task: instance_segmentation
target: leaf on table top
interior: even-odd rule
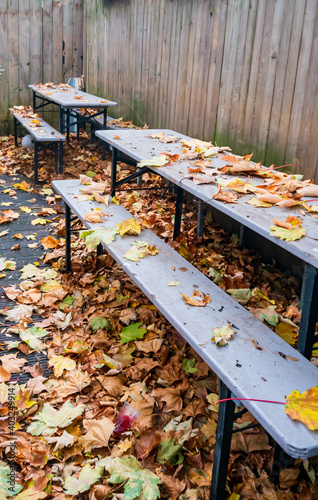
[[[128,342],[139,339],[143,338],[148,329],[143,328],[140,328],[142,324],[140,321],[139,323],[137,323],[131,324],[126,327],[123,327],[120,336],[122,344],[128,343]]]
[[[59,241],[50,235],[49,236],[41,238],[42,239],[40,241],[45,250],[46,249],[51,249],[55,248],[59,245]]]
[[[233,181],[223,186],[226,189],[230,189],[238,192],[244,194],[256,191],[253,185],[253,184],[246,182],[241,181],[241,180],[237,178]]]
[[[168,164],[169,162],[169,158],[164,154],[161,155],[155,158],[155,156],[149,159],[143,160],[140,161],[137,165],[138,168],[147,167],[145,166],[152,167],[161,167]]]
[[[79,442],[84,449],[84,452],[90,451],[93,448],[98,448],[107,447],[109,442],[110,436],[112,435],[115,428],[115,423],[106,417],[99,420],[84,420],[83,423],[84,427],[88,432],[84,435],[79,438]]]
[[[104,243],[108,245],[115,239],[115,235],[119,232],[116,228],[102,228],[102,229],[83,231],[81,232],[80,237],[85,238],[85,244],[88,250],[92,250],[94,248],[100,243]]]
[[[180,293],[186,303],[193,306],[200,307],[204,307],[211,302],[210,295],[202,292],[202,293],[196,290],[194,290],[192,295],[190,296]]]
[[[223,201],[229,203],[236,203],[238,198],[235,194],[223,191],[220,185],[218,188],[217,192],[213,195],[213,199],[220,201]]]
[[[287,396],[286,400],[285,411],[292,419],[301,421],[311,430],[318,430],[318,386],[315,386],[301,393],[297,389]]]
[[[104,221],[103,216],[106,216],[109,215],[97,209],[96,210],[92,210],[92,211],[84,215],[84,220],[91,223],[103,223]]]
[[[168,283],[168,286],[172,287],[174,286],[178,286],[180,284],[179,281],[170,280]]]
[[[125,220],[115,226],[118,228],[118,232],[121,237],[125,234],[127,233],[132,234],[140,234],[141,230],[141,228],[139,224],[134,218]]]
[[[155,500],[160,497],[160,492],[158,486],[161,482],[158,476],[148,469],[143,469],[141,463],[132,455],[129,457],[118,457],[114,459],[110,457],[100,460],[97,464],[103,465],[111,475],[108,481],[115,484],[125,482],[124,491],[124,496],[125,500],[133,500],[142,494],[146,500]]]
[[[306,235],[305,229],[301,226],[298,227],[296,226],[291,229],[287,229],[276,225],[272,225],[271,227],[270,225],[271,234],[279,238],[288,242],[297,240]]]
[[[151,247],[148,242],[142,241],[136,241],[132,244],[132,248],[129,249],[123,256],[128,260],[135,262],[139,262],[140,260],[148,255],[153,255],[151,256],[157,255],[158,251],[155,245]]]
[[[54,368],[54,374],[56,377],[60,377],[63,373],[64,370],[71,371],[75,369],[76,367],[76,362],[70,358],[64,356],[54,355],[48,362],[49,366],[53,366]]]
[[[84,412],[85,408],[85,404],[80,404],[74,407],[73,406],[70,401],[66,401],[60,409],[58,410],[52,407],[49,403],[45,403],[42,410],[32,418],[33,422],[28,426],[27,431],[34,436],[47,435],[51,435],[59,428],[64,428],[69,426],[72,422],[74,420]]]
[[[298,189],[297,190],[297,195],[301,197],[318,197],[318,185],[312,184],[305,187]]]
[[[294,216],[289,216],[284,220],[286,221],[279,221],[278,219],[274,219],[274,224],[277,226],[282,227],[288,229],[292,229],[296,227],[300,227],[302,223],[301,221]]]
[[[232,327],[232,323],[228,323],[219,328],[213,327],[213,331],[214,335],[211,340],[216,343],[217,347],[221,347],[227,345],[229,340],[237,333]]]
[[[275,205],[282,207],[283,208],[289,208],[300,204],[300,201],[298,201],[292,198],[286,198],[284,199]]]
[[[268,208],[272,206],[272,203],[265,202],[258,199],[260,198],[257,197],[252,197],[249,201],[245,202],[247,203],[254,206],[258,208]]]
[[[64,490],[66,495],[71,495],[73,496],[84,492],[90,489],[90,487],[100,479],[103,470],[102,467],[97,466],[93,469],[90,464],[86,464],[81,471],[78,477],[72,476],[66,476],[65,479]]]
[[[264,202],[274,204],[274,205],[279,203],[282,201],[282,197],[278,194],[274,193],[271,193],[267,192],[269,193],[259,195],[257,198],[261,201]]]
[[[302,202],[302,206],[310,213],[312,212],[314,213],[318,213],[318,206],[316,205],[309,205],[304,202]],[[0,235],[1,237],[1,232]]]

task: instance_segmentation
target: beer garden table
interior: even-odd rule
[[[121,130],[119,136],[110,130],[101,130],[96,132],[96,136],[112,146],[112,174],[111,183],[113,196],[118,187],[140,176],[146,172],[153,172],[176,186],[177,194],[175,220],[174,237],[179,236],[181,223],[183,196],[183,191],[188,192],[203,202],[239,222],[241,226],[240,241],[243,242],[245,228],[250,229],[302,261],[304,268],[300,304],[302,312],[298,340],[298,349],[306,357],[310,359],[313,345],[318,339],[315,334],[315,330],[318,314],[318,220],[308,215],[304,216],[302,224],[306,231],[306,236],[296,241],[286,242],[270,234],[270,227],[274,218],[284,220],[288,215],[300,217],[297,209],[274,206],[267,208],[258,208],[246,203],[247,197],[243,196],[234,203],[226,203],[215,200],[213,196],[217,190],[217,184],[195,184],[191,179],[187,178],[189,166],[193,166],[189,160],[178,161],[170,165],[161,167],[141,167],[136,172],[124,179],[116,181],[118,151],[122,152],[137,163],[150,158],[166,151],[172,154],[182,154],[182,141],[190,141],[190,137],[171,130],[147,130]],[[177,137],[179,141],[164,144],[158,140],[151,138],[150,135],[163,133],[167,137],[172,136]],[[214,173],[217,177],[216,169],[229,164],[219,156],[211,158],[211,167],[215,169]],[[264,182],[260,178],[250,177],[249,182],[258,185]],[[233,175],[222,175],[223,180],[233,181]],[[235,176],[246,180],[246,176]]]

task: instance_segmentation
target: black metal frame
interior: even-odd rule
[[[34,143],[34,176],[35,182],[38,182],[38,153],[45,149],[47,149],[54,152],[54,169],[56,174],[63,173],[63,141],[38,141],[33,135]],[[15,144],[18,148],[18,127],[24,127],[24,125],[19,122],[15,116],[13,116],[14,120],[14,134]]]
[[[75,111],[71,108],[60,106],[60,118],[59,125],[60,131],[63,135],[66,132],[67,141],[69,142],[70,127],[77,126],[77,136],[79,139],[79,129],[81,125],[88,123],[93,123],[99,127],[97,128],[107,128],[107,115],[108,107],[98,108],[98,111],[90,113],[89,110],[91,108],[85,108],[88,113],[87,115],[82,115]],[[103,115],[103,122],[102,127],[95,119],[96,117],[102,115]],[[70,117],[75,118],[75,122],[70,124]],[[66,125],[64,119],[64,115],[66,115]],[[80,102],[79,107],[80,109]],[[103,154],[104,157],[104,151]]]

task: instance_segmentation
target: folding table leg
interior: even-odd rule
[[[38,143],[35,139],[34,144],[34,178],[35,182],[38,182]]]
[[[179,186],[177,186],[177,196],[175,213],[174,230],[173,238],[174,240],[180,235],[181,225],[182,212],[183,198],[183,189]]]
[[[59,111],[59,130],[61,134],[64,134],[64,111],[62,107],[63,106],[60,106]]]
[[[67,107],[66,114],[66,127],[67,141],[69,144],[70,136],[70,113],[68,108]]]
[[[62,175],[63,171],[63,141],[59,141],[59,171]]]
[[[205,211],[205,204],[199,200],[198,204],[197,223],[197,235],[198,237],[202,237],[203,235],[204,219]]]
[[[210,500],[224,500],[229,458],[235,409],[235,405],[233,401],[227,401],[220,404],[216,436],[216,442],[214,456],[212,479],[210,494]],[[231,392],[224,383],[220,379],[219,384],[219,399],[231,398]]]
[[[246,244],[246,226],[245,228],[244,224],[240,224],[239,242],[239,246],[242,248],[244,248]]]
[[[114,196],[116,191],[116,184],[117,164],[117,156],[118,152],[116,148],[114,146],[112,149],[112,159],[111,178],[111,195]]]
[[[103,246],[100,242],[97,246],[97,256],[99,256],[103,254]]]
[[[66,255],[65,253],[66,261],[66,271],[67,273],[71,271],[71,230],[70,232],[71,226],[71,212],[69,207],[66,202],[65,205],[65,249]]]
[[[137,179],[137,184],[141,189],[142,185],[142,175],[140,175]],[[137,168],[137,172],[140,172],[140,168]]]
[[[36,95],[34,89],[33,91],[33,109],[35,112],[36,108]]]
[[[16,148],[18,146],[17,137],[17,120],[14,116],[14,132],[15,144]]]
[[[298,340],[298,351],[308,359],[311,358],[313,345],[315,336],[315,330],[318,317],[318,270],[307,263],[304,271],[300,302],[301,317]]]
[[[55,156],[54,165],[55,173],[58,174],[58,159],[59,147],[59,143],[57,140],[55,143],[55,152],[54,150]]]

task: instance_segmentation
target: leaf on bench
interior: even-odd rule
[[[122,237],[123,235],[127,233],[134,234],[140,234],[141,230],[141,228],[137,221],[134,219],[127,219],[116,225],[119,231],[118,231],[120,236]]]
[[[297,390],[295,390],[287,396],[286,400],[285,411],[292,419],[301,421],[311,430],[318,430],[318,386],[315,386],[301,393]]]
[[[84,220],[91,223],[103,223],[104,221],[103,217],[106,216],[108,216],[108,214],[101,211],[102,210],[96,209],[98,210],[93,210],[90,212],[84,215]]]
[[[208,294],[201,293],[195,290],[194,290],[193,294],[190,297],[184,294],[180,293],[180,294],[184,299],[187,304],[198,307],[203,307],[210,303],[211,302],[210,295]]]
[[[157,255],[158,251],[155,244],[152,248],[151,246],[148,242],[142,241],[136,241],[131,245],[133,245],[131,249],[127,251],[124,255],[124,258],[131,261],[135,262],[139,262],[140,260],[148,255],[153,255],[151,256]]]
[[[232,323],[228,323],[219,328],[213,327],[213,331],[214,335],[211,340],[216,343],[217,347],[221,347],[227,345],[229,340],[237,333],[232,327]]]
[[[100,243],[104,243],[107,245],[111,243],[115,238],[115,236],[118,232],[116,228],[102,228],[102,229],[83,231],[81,232],[80,237],[85,238],[85,244],[88,250],[92,250],[94,248]]]

